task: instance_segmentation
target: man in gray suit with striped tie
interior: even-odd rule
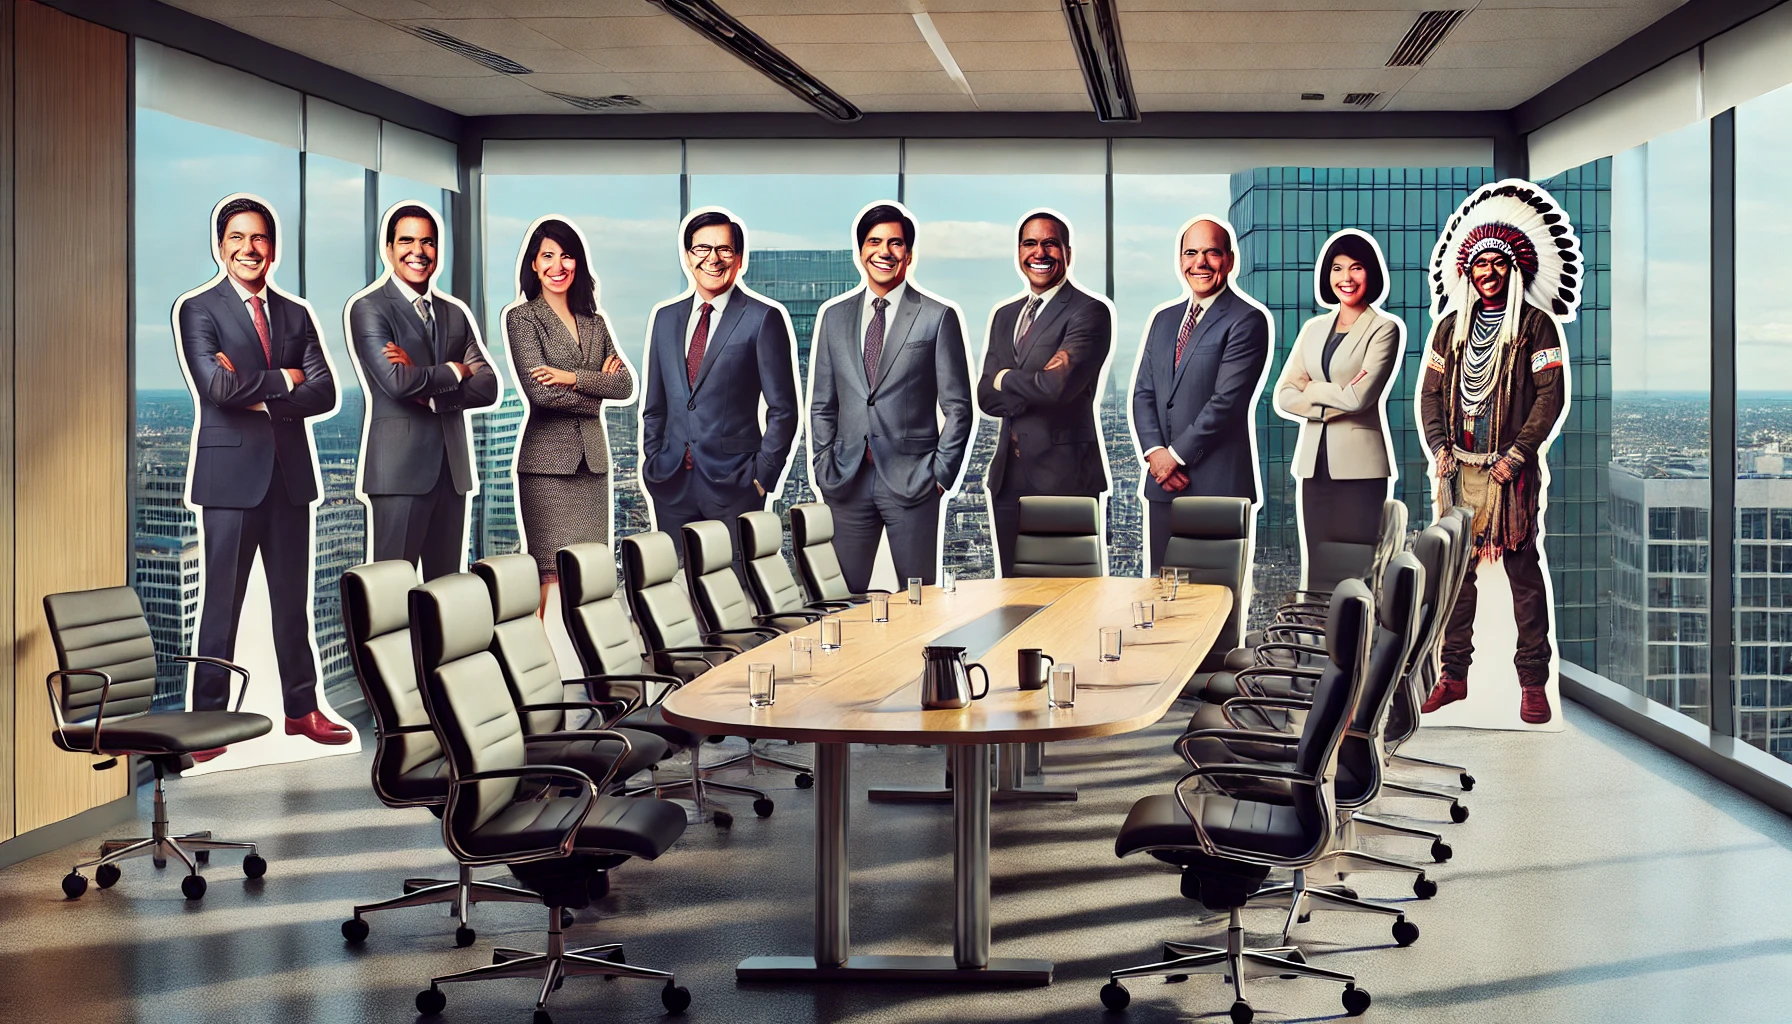
[[[881,203],[863,212],[854,228],[865,285],[827,304],[818,316],[810,368],[811,478],[835,517],[835,545],[847,585],[856,593],[868,588],[881,536],[887,534],[897,579],[920,578],[931,586],[938,572],[941,499],[959,480],[973,422],[968,363],[959,311],[907,282],[916,230],[912,218],[899,206]]]

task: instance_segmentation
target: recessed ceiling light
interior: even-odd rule
[[[1316,92],[1303,92],[1300,98],[1304,101],[1323,101],[1325,98],[1325,94]]]

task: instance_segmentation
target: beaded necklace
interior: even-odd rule
[[[1474,419],[1480,417],[1482,407],[1492,391],[1496,379],[1499,362],[1496,342],[1504,311],[1476,307],[1472,330],[1472,334],[1465,348],[1461,369],[1459,389],[1464,419]]]

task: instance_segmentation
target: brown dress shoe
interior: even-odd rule
[[[1444,673],[1421,706],[1421,713],[1430,714],[1444,706],[1467,698],[1467,681]]]
[[[300,718],[287,718],[285,724],[286,735],[303,735],[320,744],[329,745],[343,745],[349,743],[353,735],[349,730],[329,720],[319,711],[315,710]]]
[[[1552,711],[1544,684],[1525,684],[1520,687],[1521,692],[1520,713],[1521,720],[1530,724],[1541,724],[1549,722],[1552,717]]]

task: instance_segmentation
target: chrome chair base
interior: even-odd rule
[[[1305,922],[1314,910],[1330,910],[1394,917],[1394,937],[1401,946],[1409,945],[1419,937],[1417,927],[1406,922],[1404,911],[1399,907],[1373,903],[1360,899],[1348,890],[1340,891],[1341,887],[1310,886],[1306,870],[1295,870],[1292,883],[1266,887],[1251,895],[1249,902],[1268,901],[1287,902],[1288,908],[1281,934],[1281,941],[1285,946],[1296,923]]]
[[[470,868],[464,864],[459,866],[457,880],[405,879],[403,895],[374,903],[354,906],[352,917],[342,925],[344,936],[354,943],[364,939],[368,929],[363,919],[367,915],[383,911],[447,903],[458,921],[457,942],[463,946],[472,944],[473,935],[469,928],[469,912],[472,904],[483,902],[512,902],[541,904],[541,897],[532,891],[494,881],[472,879]]]
[[[1123,1008],[1130,999],[1120,982],[1128,978],[1157,977],[1179,980],[1194,974],[1221,974],[1232,984],[1235,1001],[1234,1020],[1239,1019],[1238,1005],[1244,1006],[1244,1019],[1248,1020],[1250,1012],[1245,991],[1245,980],[1272,975],[1285,978],[1307,977],[1336,982],[1346,986],[1346,1006],[1350,1006],[1353,992],[1358,992],[1353,975],[1308,965],[1299,948],[1289,945],[1261,949],[1245,947],[1241,908],[1230,909],[1225,948],[1168,941],[1163,946],[1165,959],[1158,962],[1115,970],[1102,994],[1103,1003],[1115,1010]],[[1362,1005],[1368,1006],[1367,992],[1362,992]]]
[[[215,839],[209,830],[170,835],[162,774],[158,770],[154,781],[152,836],[107,840],[101,842],[98,856],[75,864],[71,870],[71,877],[79,876],[83,870],[108,866],[127,860],[149,856],[157,868],[165,867],[169,859],[178,860],[186,869],[188,875],[199,875],[200,865],[208,863],[211,850],[246,850],[245,871],[252,878],[260,877],[265,870],[255,843]],[[102,889],[112,884],[102,877]]]
[[[665,982],[666,990],[662,997],[668,1010],[674,1013],[682,1012],[689,1001],[689,993],[676,986],[672,972],[626,964],[621,955],[621,943],[615,943],[572,949],[566,949],[561,923],[562,907],[548,907],[547,951],[535,952],[506,947],[494,948],[492,964],[431,979],[430,987],[417,995],[416,1005],[421,1015],[430,1016],[441,1012],[446,1002],[439,990],[441,986],[450,983],[496,979],[540,979],[541,985],[536,1005],[538,1011],[543,1010],[553,992],[569,977],[607,976],[657,980]]]
[[[732,827],[733,813],[720,807],[711,808],[707,792],[712,789],[753,797],[755,813],[762,817],[770,816],[774,805],[763,790],[738,784],[718,782],[708,778],[708,774],[747,760],[749,753],[738,754],[713,764],[702,764],[699,745],[690,749],[690,778],[681,781],[665,782],[654,780],[642,785],[617,789],[617,795],[631,797],[647,795],[662,798],[669,792],[688,791],[696,811],[695,821],[709,821],[721,828]]]

